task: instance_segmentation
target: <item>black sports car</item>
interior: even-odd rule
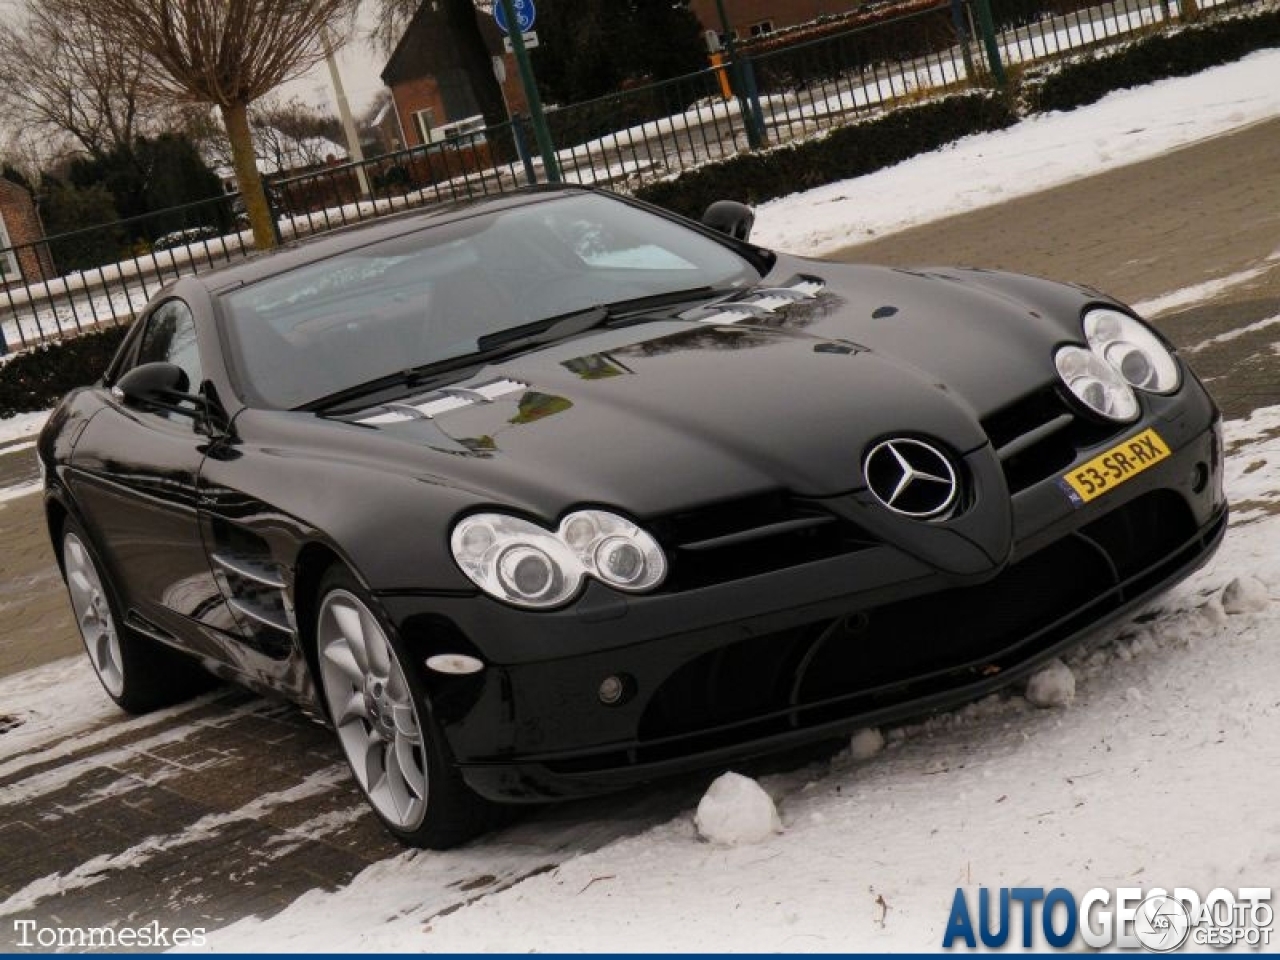
[[[1124,306],[1090,289],[981,269],[902,270],[795,259],[750,244],[748,208],[717,203],[701,225],[607,193],[556,188],[383,220],[173,284],[152,301],[98,385],[67,396],[40,437],[49,526],[90,657],[108,693],[127,711],[147,710],[191,691],[195,664],[259,690],[285,694],[334,726],[356,778],[387,828],[410,844],[447,845],[478,829],[489,801],[538,801],[600,791],[952,706],[1008,683],[1185,576],[1214,552],[1226,525],[1219,415],[1203,387],[1163,340]]]

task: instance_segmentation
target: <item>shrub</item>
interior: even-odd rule
[[[1115,52],[1099,55],[1067,65],[1026,90],[1026,105],[1034,111],[1069,110],[1092,103],[1112,91],[1150,83],[1168,77],[1191,75],[1208,68],[1236,60],[1256,50],[1280,45],[1280,11],[1273,10],[1261,14],[1226,20],[1182,30],[1176,33],[1155,35],[1131,44]]]
[[[96,382],[103,374],[129,326],[123,325],[101,331],[88,333],[66,340],[38,346],[8,359],[0,368],[0,419],[20,413],[51,408],[67,391]]]
[[[636,191],[639,198],[696,219],[714,200],[731,199],[757,204],[798,191],[873,172],[973,133],[1009,127],[1017,119],[1002,97],[988,93],[972,93],[896,110],[876,119],[836,129],[826,137],[758,154],[746,154],[693,170],[674,179],[648,185]]]

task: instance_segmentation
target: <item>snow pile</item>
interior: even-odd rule
[[[1113,93],[1086,109],[1036,116],[1001,131],[967,137],[945,149],[916,157],[877,173],[798,193],[760,206],[753,241],[793,253],[819,255],[943,217],[1001,203],[1086,176],[1149,159],[1185,145],[1280,114],[1280,49],[1270,49],[1200,74]]]
[[[781,831],[781,822],[773,800],[756,781],[733,772],[727,772],[716,779],[708,789],[698,806],[695,821],[699,836],[706,841],[726,846],[738,846],[758,843]]]
[[[1234,615],[1264,611],[1270,603],[1270,595],[1268,587],[1254,576],[1243,576],[1234,579],[1224,587],[1221,596],[1221,604],[1225,613]]]
[[[851,737],[849,752],[852,759],[859,761],[864,761],[870,759],[880,753],[885,748],[885,739],[879,728],[867,728],[858,731]]]
[[[1025,696],[1028,702],[1037,707],[1046,708],[1067,706],[1075,700],[1076,680],[1073,671],[1059,659],[1054,659],[1030,677],[1025,690]]]

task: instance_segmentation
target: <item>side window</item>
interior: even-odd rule
[[[161,304],[148,318],[140,339],[135,365],[157,362],[168,362],[176,365],[187,373],[191,393],[197,391],[204,380],[197,345],[194,319],[188,306],[181,300],[173,299]]]

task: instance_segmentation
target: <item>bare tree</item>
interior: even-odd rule
[[[273,95],[254,105],[250,115],[258,156],[281,171],[304,166],[317,166],[325,162],[330,154],[336,156],[347,153],[341,143],[344,136],[341,121],[337,117],[310,106],[297,98],[283,101]]]
[[[117,147],[130,145],[157,111],[158,105],[142,91],[140,81],[144,67],[137,51],[113,36],[99,32],[77,10],[73,0],[41,0],[27,5],[23,14],[0,27],[0,106],[15,125],[49,135],[64,135],[80,149],[99,159]]]
[[[139,90],[174,103],[208,103],[219,109],[232,150],[233,166],[253,231],[255,243],[260,249],[276,245],[272,218],[257,166],[249,117],[249,105],[290,79],[300,76],[322,59],[321,33],[349,15],[353,0],[62,0],[109,40],[146,58],[149,68],[139,80]]]

